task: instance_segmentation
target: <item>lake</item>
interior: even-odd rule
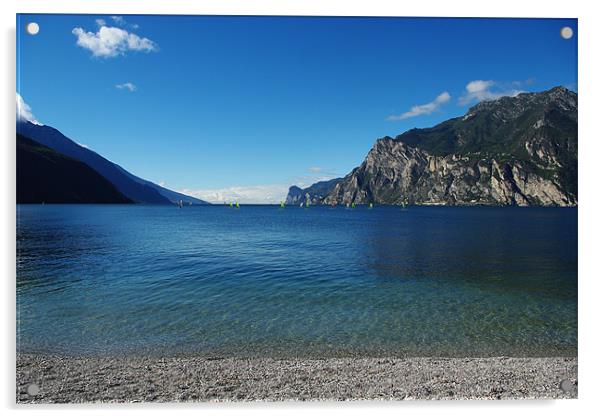
[[[464,207],[399,207],[385,206],[348,208],[244,205],[239,209],[220,205],[187,207],[131,205],[17,205],[17,348],[19,352],[85,355],[136,355],[295,356],[556,356],[577,354],[577,208]]]

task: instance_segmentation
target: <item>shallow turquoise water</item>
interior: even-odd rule
[[[25,352],[45,352],[69,354],[202,354],[256,356],[410,355],[414,356],[575,355],[577,347],[577,208],[409,207],[346,208],[246,206],[236,209],[220,206],[183,207],[128,205],[19,205],[17,239],[17,303],[18,349]]]

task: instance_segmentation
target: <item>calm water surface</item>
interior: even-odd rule
[[[538,356],[577,355],[577,208],[409,207],[346,208],[246,206],[237,209],[221,206],[185,207],[126,205],[19,205],[17,237],[17,342],[19,351],[70,354],[204,354],[247,356],[326,356],[349,355],[471,356],[508,355]]]

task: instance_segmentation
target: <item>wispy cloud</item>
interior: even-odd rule
[[[134,24],[127,21],[121,16],[111,16],[111,19],[115,25],[122,27],[127,27],[131,29],[135,30],[139,28],[139,24]]]
[[[122,26],[124,26],[126,23],[125,19],[121,16],[111,16],[111,18],[115,24]]]
[[[293,182],[292,180],[291,185],[295,185],[301,188],[305,188],[310,186],[318,182],[326,181],[331,180],[338,177],[341,177],[341,175],[324,175],[320,176],[305,176],[297,177]]]
[[[31,107],[26,103],[18,92],[16,94],[16,115],[18,121],[27,121],[37,125],[42,125],[35,117],[32,112]]]
[[[236,186],[218,189],[203,189],[197,190],[189,189],[179,190],[179,192],[196,197],[203,200],[213,203],[234,202],[253,204],[275,204],[285,199],[290,185],[280,185]]]
[[[418,105],[413,106],[410,110],[399,115],[391,115],[386,119],[393,121],[402,120],[414,117],[421,115],[430,114],[436,110],[442,105],[447,102],[451,99],[451,95],[446,91],[445,91],[440,94],[432,101],[426,104]]]
[[[280,184],[257,185],[245,186],[236,186],[220,188],[202,189],[197,189],[189,188],[177,191],[212,203],[235,202],[250,204],[276,204],[286,199],[289,188],[294,185],[303,188],[308,187],[316,182],[328,180],[337,177],[341,175],[330,169],[317,166],[311,166],[306,169],[309,174],[299,176],[285,180]]]
[[[122,90],[128,90],[129,92],[133,92],[137,90],[137,86],[130,82],[128,82],[124,83],[115,85],[116,88]]]
[[[465,87],[465,94],[459,98],[459,104],[465,105],[470,103],[497,99],[504,96],[515,96],[524,91],[518,88],[523,82],[500,83],[492,80],[472,80]]]
[[[318,166],[311,166],[306,169],[308,174],[301,175],[290,179],[290,185],[295,185],[299,187],[304,188],[308,187],[318,182],[330,180],[339,177],[341,177],[345,174],[342,174],[336,169]]]
[[[336,170],[326,168],[322,167],[309,167],[307,170],[308,174],[297,176],[290,180],[290,185],[294,185],[299,187],[304,188],[308,187],[318,182],[330,180],[339,177],[344,176]]]
[[[100,26],[96,33],[92,32],[86,31],[80,27],[73,28],[72,32],[77,38],[76,45],[92,52],[92,57],[109,58],[124,55],[129,51],[150,52],[158,50],[155,42],[145,37],[141,37],[122,28],[106,26],[106,22],[101,19],[97,19],[96,23]]]

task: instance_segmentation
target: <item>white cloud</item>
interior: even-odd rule
[[[468,83],[465,88],[468,93],[471,94],[479,94],[483,92],[487,92],[494,84],[495,83],[491,80],[485,81],[487,80],[475,80]]]
[[[323,171],[323,167],[313,166],[311,168],[310,166],[307,170],[312,173],[319,173]]]
[[[468,83],[465,88],[465,93],[459,100],[460,105],[465,105],[470,103],[497,99],[504,96],[515,96],[522,92],[521,90],[514,88],[505,88],[506,86],[492,80],[473,80]],[[512,82],[510,86],[518,86],[521,82]]]
[[[189,189],[179,190],[179,192],[213,203],[234,202],[238,202],[242,204],[275,204],[285,200],[290,185],[258,185],[256,186],[239,186],[217,189],[209,189],[193,190]]]
[[[151,40],[129,32],[121,28],[104,26],[103,24],[96,33],[86,31],[78,26],[71,31],[77,38],[76,44],[79,46],[92,52],[92,56],[106,58],[113,57],[124,54],[129,51],[153,52],[157,50],[157,44]]]
[[[128,82],[124,83],[115,85],[116,88],[122,90],[127,90],[131,92],[133,92],[137,90],[137,86],[130,82]]]
[[[43,125],[39,121],[38,122],[32,112],[31,107],[22,99],[21,95],[17,92],[16,95],[16,113],[18,121],[27,121],[37,125]]]
[[[96,19],[95,21],[98,26],[106,26],[106,21],[102,19]]]
[[[386,119],[393,121],[402,120],[421,115],[433,113],[436,110],[442,105],[450,100],[451,95],[446,91],[437,96],[434,100],[426,104],[413,106],[410,110],[399,115],[391,115]]]

